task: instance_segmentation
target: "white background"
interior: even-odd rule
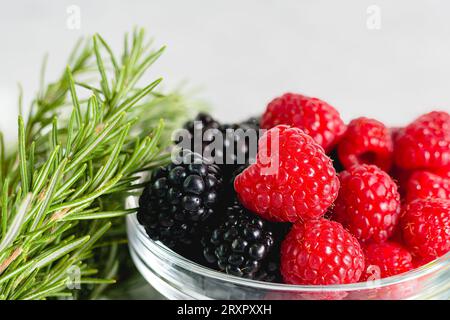
[[[59,1],[42,0],[0,1],[0,125],[10,140],[15,138],[17,83],[21,82],[25,89],[25,98],[29,100],[36,91],[40,66],[44,54],[49,53],[49,79],[54,79],[64,67],[68,52],[78,37],[99,32],[118,49],[124,33],[136,25],[145,27],[158,44],[168,44],[168,50],[152,72],[151,77],[164,76],[165,87],[171,88],[187,79],[191,87],[202,87],[201,97],[209,101],[214,108],[214,114],[221,119],[231,122],[262,111],[269,100],[286,91],[295,91],[322,98],[338,108],[346,121],[356,116],[367,115],[393,125],[402,125],[421,113],[431,109],[450,110],[450,1],[442,0],[342,0],[338,1],[298,0],[205,0],[89,1],[85,0]],[[381,10],[381,30],[368,30],[366,23],[369,16],[366,11],[370,5],[377,5]],[[67,9],[72,4],[81,8],[81,27],[78,31],[67,28]]]

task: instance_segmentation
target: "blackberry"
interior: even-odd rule
[[[181,164],[173,163],[157,170],[144,190],[139,202],[140,207],[137,216],[139,221],[144,227],[149,237],[154,240],[158,240],[172,248],[179,244],[190,244],[194,241],[200,225],[204,223],[206,219],[217,211],[222,182],[220,170],[216,165],[210,163],[197,154],[190,152],[185,152]]]
[[[221,124],[208,114],[203,112],[199,113],[195,119],[184,124],[184,128],[188,131],[189,134],[187,138],[191,140],[189,146],[186,146],[188,150],[197,151],[203,152],[213,139],[215,135],[221,133]],[[197,141],[201,142],[201,150],[195,150],[194,142],[198,142]],[[208,132],[204,140],[203,136],[208,130]]]
[[[205,113],[200,113],[194,121],[187,122],[184,127],[188,132],[188,138],[190,141],[189,145],[184,144],[183,147],[193,151],[200,152],[209,160],[213,161],[220,166],[226,178],[230,178],[236,168],[243,164],[247,163],[255,158],[257,149],[257,143],[259,131],[259,120],[256,118],[251,118],[243,122],[236,124],[221,124],[209,115]],[[254,130],[255,134],[254,138],[250,138],[251,131],[248,130]],[[194,145],[197,141],[202,143],[200,147]],[[218,141],[222,141],[223,145],[218,145]],[[251,143],[254,147],[250,148]],[[218,139],[220,135],[221,140]]]
[[[256,131],[259,131],[260,129],[260,117],[252,117],[238,124],[241,128],[246,129],[252,129]]]
[[[240,204],[236,203],[228,207],[221,223],[210,229],[211,231],[206,233],[202,240],[204,258],[210,266],[228,274],[252,279],[268,281],[274,281],[279,279],[278,274],[278,260],[273,258],[278,254],[272,250],[275,246],[275,241],[273,233],[269,229],[267,223],[252,213],[245,209]]]

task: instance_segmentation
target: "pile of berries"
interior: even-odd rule
[[[434,111],[421,116],[403,128],[390,128],[379,121],[365,117],[357,118],[345,124],[337,110],[325,101],[298,94],[287,93],[270,101],[262,117],[226,126],[205,113],[185,125],[188,136],[203,135],[210,128],[223,135],[221,142],[225,148],[218,153],[210,153],[212,142],[203,141],[195,154],[191,143],[182,152],[184,160],[155,171],[141,197],[138,218],[151,238],[162,242],[195,262],[231,275],[265,281],[307,285],[329,285],[361,282],[398,275],[428,263],[450,251],[450,115],[443,111]],[[254,157],[250,157],[251,141],[224,133],[231,129],[255,130],[259,139]],[[246,159],[242,164],[237,159]]]

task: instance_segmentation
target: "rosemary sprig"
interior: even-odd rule
[[[20,116],[18,123],[19,140],[17,150],[9,155],[5,155],[3,139],[0,134],[0,206],[0,299],[45,299],[51,297],[98,297],[105,286],[113,282],[118,269],[118,247],[124,243],[123,217],[134,210],[123,210],[122,199],[124,193],[134,188],[135,173],[144,167],[151,167],[165,158],[164,153],[169,142],[169,132],[188,115],[182,96],[176,93],[163,95],[154,91],[161,78],[141,88],[138,84],[143,74],[161,54],[164,49],[150,50],[142,30],[135,30],[130,41],[125,37],[125,47],[119,60],[102,36],[96,35],[84,45],[78,43],[67,68],[59,80],[47,86],[42,83],[38,96],[33,102],[27,120]],[[97,76],[99,84],[83,81],[84,75]],[[73,290],[73,280],[86,290]],[[92,65],[98,70],[92,74]]]

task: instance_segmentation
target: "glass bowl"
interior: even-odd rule
[[[204,300],[208,299],[235,300],[277,300],[332,299],[450,299],[450,253],[422,267],[400,275],[369,282],[343,285],[323,286],[288,285],[263,282],[245,279],[225,274],[194,263],[169,249],[161,243],[150,239],[145,232],[144,228],[140,226],[135,215],[128,215],[127,220],[127,227],[131,256],[139,271],[152,287],[168,299]],[[126,202],[127,208],[136,208],[138,204],[138,196],[129,196]]]

